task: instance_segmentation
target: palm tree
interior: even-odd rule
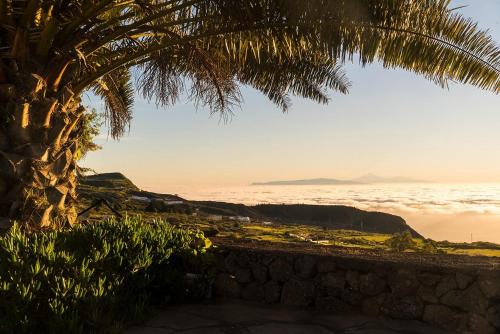
[[[0,215],[5,221],[18,220],[33,228],[53,227],[58,222],[73,224],[76,216],[74,208],[77,162],[80,140],[84,131],[83,120],[88,111],[82,106],[80,95],[86,91],[92,91],[104,100],[111,134],[115,138],[121,136],[130,122],[135,89],[161,105],[173,105],[185,91],[196,103],[227,116],[240,101],[239,85],[253,86],[286,111],[290,104],[289,96],[293,94],[327,104],[329,89],[347,93],[350,84],[342,70],[342,64],[355,58],[363,65],[378,61],[388,68],[401,68],[420,74],[442,86],[451,81],[466,83],[498,93],[500,89],[500,49],[486,32],[479,30],[474,22],[458,14],[448,0],[39,0],[0,0]]]

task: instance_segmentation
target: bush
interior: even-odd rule
[[[416,243],[415,243],[411,234],[409,231],[406,231],[402,233],[398,233],[394,234],[391,238],[386,241],[386,243],[391,250],[401,252],[408,249],[412,249],[416,247]]]
[[[101,223],[76,227],[72,229],[40,233],[26,233],[15,226],[0,239],[0,333],[61,333],[116,332],[125,320],[138,319],[144,315],[149,303],[158,303],[170,299],[188,298],[184,279],[186,272],[193,272],[192,265],[196,266],[199,273],[203,271],[202,267],[210,242],[200,233],[176,229],[160,221],[147,224],[139,218],[127,218],[120,222],[109,220]]]

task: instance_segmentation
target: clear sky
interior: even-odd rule
[[[295,98],[290,112],[284,115],[264,97],[251,89],[243,88],[244,102],[229,124],[220,123],[219,118],[182,101],[174,108],[160,108],[139,98],[136,102],[134,118],[129,134],[118,142],[106,138],[106,131],[98,141],[104,150],[89,155],[83,165],[99,172],[121,171],[142,188],[168,192],[169,186],[212,186],[243,185],[256,181],[323,177],[348,178],[370,173],[386,176],[403,176],[445,182],[500,182],[500,95],[452,83],[449,92],[411,73],[398,70],[386,70],[376,64],[363,68],[353,63],[345,67],[353,84],[349,95],[331,93],[332,101],[325,106]],[[500,43],[500,0],[456,0],[453,5],[468,5],[462,12],[478,21],[481,27],[489,29],[496,41]],[[87,103],[102,109],[102,104],[88,96]]]

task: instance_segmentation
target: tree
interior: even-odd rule
[[[134,89],[163,105],[173,105],[185,91],[196,103],[227,116],[240,101],[239,85],[249,85],[261,91],[286,112],[290,104],[289,95],[296,95],[327,104],[329,89],[347,93],[349,82],[342,70],[342,64],[359,57],[361,66],[378,60],[387,68],[402,68],[419,74],[445,87],[450,79],[499,93],[500,49],[486,32],[479,30],[474,22],[458,14],[446,0],[142,0],[0,0],[0,215],[37,229],[52,226],[58,222],[74,224],[76,215],[74,209],[78,144],[84,130],[83,120],[88,111],[82,106],[80,97],[83,91],[91,90],[105,101],[107,118],[113,138],[121,136],[131,121]]]
[[[386,243],[391,250],[399,252],[402,252],[408,249],[413,249],[416,247],[416,243],[413,239],[411,232],[407,230],[401,233],[395,233],[390,239],[386,240]]]

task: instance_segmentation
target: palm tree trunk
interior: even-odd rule
[[[35,80],[35,84],[24,85],[32,88],[20,93],[19,84],[0,84],[0,108],[4,109],[7,119],[0,121],[0,220],[12,222],[16,221],[29,228],[38,229],[76,223],[76,214],[74,204],[76,197],[76,178],[78,146],[78,140],[81,133],[81,120],[85,110],[80,103],[80,98],[73,95],[70,89],[59,90],[62,94],[49,94],[43,85],[43,80]]]

